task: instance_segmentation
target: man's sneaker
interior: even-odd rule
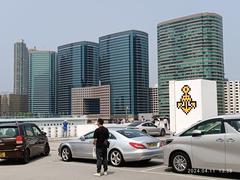
[[[106,171],[103,173],[106,177],[108,175],[107,171]]]
[[[94,176],[96,176],[100,177],[101,175],[101,173],[95,173]]]

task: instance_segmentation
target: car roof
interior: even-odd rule
[[[225,120],[236,119],[240,119],[240,114],[235,114],[233,115],[223,115],[215,117],[217,118],[221,118]]]
[[[33,124],[35,123],[30,123],[26,122],[28,123],[20,122],[14,122],[16,123],[11,122],[9,123],[0,123],[0,127],[9,126],[16,126],[16,127],[20,125]]]
[[[116,132],[122,130],[138,130],[136,129],[130,129],[126,127],[108,127],[106,128],[110,131],[108,132]],[[89,131],[86,133],[85,132],[85,136],[86,134],[94,132],[96,130],[93,130]]]
[[[118,127],[109,127],[109,129],[108,127],[109,131],[115,131],[124,130],[128,128]]]
[[[227,120],[240,119],[240,114],[235,114],[233,115],[222,115],[216,116],[202,120],[201,120],[198,122],[202,121],[201,122],[213,119],[222,119]]]
[[[188,130],[192,128],[193,127],[198,124],[209,120],[218,119],[223,119],[225,121],[237,119],[240,119],[240,114],[235,114],[233,115],[221,115],[205,119],[206,120],[201,120],[194,123],[189,127],[186,129],[176,134],[176,135],[180,135],[184,133]]]
[[[139,124],[148,123],[152,123],[152,121],[148,121],[150,120],[146,121],[135,121],[131,122],[131,124],[134,123],[141,123]]]

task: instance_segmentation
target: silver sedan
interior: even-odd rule
[[[123,129],[109,128],[110,138],[109,137],[110,146],[108,149],[108,159],[113,166],[121,166],[123,162],[138,161],[143,161],[148,162],[153,158],[163,156],[162,152],[162,148],[160,146],[160,139],[156,138],[150,136],[137,130],[127,129]],[[73,158],[96,159],[95,148],[93,144],[93,139],[94,131],[92,131],[79,138],[65,142],[60,144],[58,151],[63,161],[69,161]]]
[[[130,124],[129,124],[127,128],[132,129],[137,129],[143,132],[144,133],[154,136],[164,136],[166,133],[165,129],[161,127],[157,127],[156,125],[149,121],[150,122],[136,121],[134,122]]]

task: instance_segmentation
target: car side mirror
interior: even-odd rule
[[[45,136],[46,136],[47,133],[43,131],[40,133]]]
[[[202,131],[200,130],[194,130],[192,133],[192,137],[195,137],[203,135]]]
[[[85,137],[83,136],[81,136],[80,139],[81,141],[85,141]]]

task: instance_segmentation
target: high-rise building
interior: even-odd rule
[[[23,95],[27,95],[28,93],[28,79],[29,71],[28,73],[29,59],[28,49],[27,47],[23,40],[19,41],[21,42],[16,42],[14,45],[14,94]]]
[[[9,93],[7,94],[2,94],[1,97],[1,101],[0,99],[1,105],[0,103],[1,109],[1,116],[22,116],[28,112],[27,99],[28,101],[27,95],[22,95]]]
[[[158,115],[159,111],[158,106],[158,88],[149,88],[149,113],[153,113],[154,115]]]
[[[29,100],[28,99],[29,107],[29,111],[34,114],[43,115],[52,115],[56,113],[56,52],[52,51],[48,51],[30,50],[29,53],[29,92],[28,96]]]
[[[225,114],[236,114],[240,113],[240,81],[225,81],[224,89],[225,97]]]
[[[224,74],[223,51],[223,35],[222,18],[220,15],[213,13],[200,13],[159,23],[157,27],[158,41],[158,78],[159,100],[159,110],[160,116],[169,116],[169,80],[207,79],[210,80],[217,80],[218,113],[223,115],[224,109]]]
[[[0,94],[0,116],[2,116],[2,96]]]
[[[112,117],[137,117],[138,113],[144,113],[148,112],[149,71],[148,52],[148,34],[144,32],[133,30],[129,30],[131,31],[126,31],[108,35],[99,38],[100,60],[99,64],[100,70],[100,80],[102,85],[110,85],[111,91],[111,113]]]
[[[97,43],[83,41],[81,42],[77,42],[64,45],[58,47],[58,61],[57,59],[58,66],[57,71],[58,69],[58,79],[57,92],[58,114],[63,115],[71,115],[71,89],[76,87],[97,86],[99,83],[99,63],[98,65],[99,57],[99,48]]]
[[[73,88],[72,91],[72,115],[80,116],[83,115],[87,115],[89,120],[90,119],[94,119],[96,120],[97,118],[110,119],[110,88],[109,84],[104,86],[96,86],[77,88]]]

